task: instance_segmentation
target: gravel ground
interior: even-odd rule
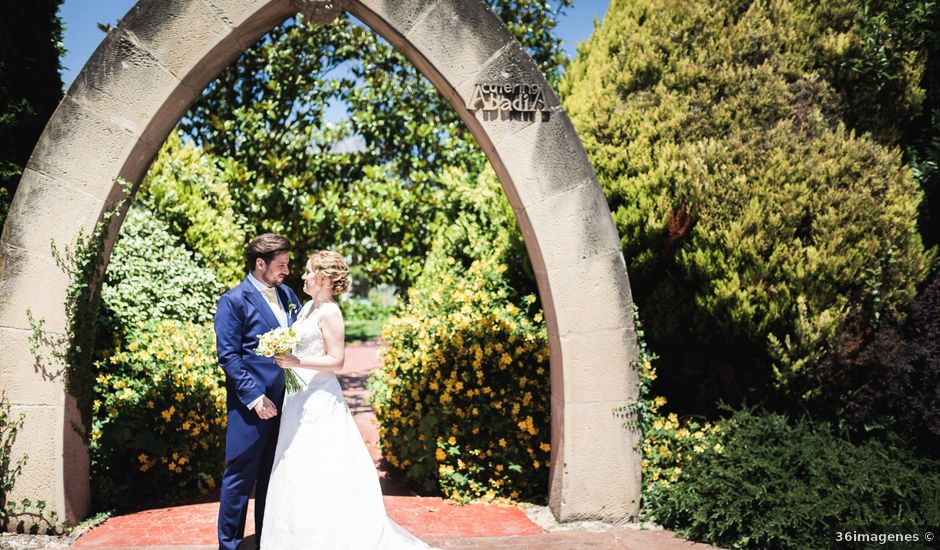
[[[65,548],[75,541],[75,536],[66,535],[60,536],[46,535],[0,533],[0,550],[26,550],[52,548]]]
[[[523,509],[529,518],[547,532],[562,531],[578,531],[601,532],[617,528],[627,528],[649,530],[663,530],[662,526],[649,522],[640,522],[616,524],[597,521],[575,521],[563,523],[558,523],[549,507],[528,503],[519,503],[519,507]]]

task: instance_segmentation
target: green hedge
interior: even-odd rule
[[[890,528],[921,530],[940,519],[940,462],[918,457],[899,440],[891,439],[852,443],[836,433],[828,424],[804,419],[791,423],[785,416],[745,409],[720,423],[720,429],[707,435],[710,445],[720,445],[720,452],[697,453],[676,479],[650,484],[644,496],[644,514],[685,536],[729,548],[807,549],[856,547],[836,540],[836,530],[881,531]]]
[[[340,304],[345,324],[346,344],[377,339],[381,334],[383,325],[398,305],[384,305],[375,300],[368,298],[353,298],[344,299]]]
[[[386,319],[390,316],[397,306],[395,305],[387,306],[368,298],[348,298],[339,303],[345,321],[356,320],[376,320],[380,321]]]
[[[352,320],[344,320],[345,326],[345,340],[347,345],[354,343],[370,341],[378,339],[381,335],[383,326],[386,321],[380,320],[360,320],[354,319]]]

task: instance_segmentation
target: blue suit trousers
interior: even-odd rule
[[[280,422],[280,414],[272,419],[263,421],[270,424],[255,445],[226,463],[221,483],[220,510],[218,524],[219,550],[235,550],[243,539],[248,509],[248,502],[253,490],[255,495],[255,540],[260,544],[267,490],[274,459]]]

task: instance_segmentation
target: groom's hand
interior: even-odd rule
[[[256,405],[254,409],[255,411],[261,419],[269,419],[275,417],[278,413],[277,409],[273,402],[266,397],[264,397],[261,402]]]

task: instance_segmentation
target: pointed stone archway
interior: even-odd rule
[[[50,119],[21,179],[0,242],[0,383],[15,412],[27,415],[13,452],[30,456],[11,498],[43,498],[63,519],[73,522],[88,514],[90,494],[87,447],[74,428],[80,419],[61,379],[41,374],[30,351],[28,310],[45,321],[47,331],[65,333],[65,292],[69,281],[52,259],[50,243],[73,243],[81,230],[88,234],[109,203],[125,193],[114,181],[116,175],[138,184],[164,140],[206,86],[230,63],[271,29],[301,10],[313,21],[329,21],[342,8],[366,24],[406,56],[441,93],[464,121],[495,168],[521,229],[535,273],[547,323],[551,360],[551,423],[550,506],[558,520],[593,519],[620,521],[637,515],[640,493],[640,463],[637,434],[624,428],[617,409],[636,401],[639,379],[630,364],[637,356],[630,289],[619,238],[597,179],[571,123],[541,73],[500,21],[478,0],[140,0],[98,47]],[[513,94],[524,103],[536,97],[541,92],[540,112],[510,113],[532,107],[511,103]],[[105,250],[108,255],[115,236],[113,231]]]

